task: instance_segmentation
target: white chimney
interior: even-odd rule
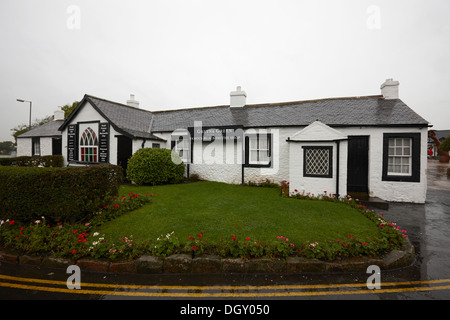
[[[134,94],[130,94],[130,98],[131,99],[127,100],[127,105],[130,106],[137,108],[139,108],[139,101],[135,100],[135,96]]]
[[[59,107],[58,109],[54,111],[54,121],[59,120],[64,120],[65,112]]]
[[[230,94],[230,107],[242,107],[246,105],[246,95],[245,91],[242,91],[240,86],[239,85],[236,89],[236,91],[231,91]]]
[[[381,92],[385,99],[387,100],[394,99],[398,99],[399,97],[399,82],[397,81],[393,81],[393,79],[387,79],[381,86]]]

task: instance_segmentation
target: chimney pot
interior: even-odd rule
[[[236,91],[231,91],[230,94],[230,107],[242,107],[246,105],[246,92],[241,90],[241,86],[237,86],[236,89]]]
[[[380,89],[383,96],[385,100],[398,99],[399,97],[399,82],[395,81],[391,78],[389,79],[388,79],[381,85]]]
[[[65,114],[65,112],[60,108],[62,107],[58,107],[58,109],[54,111],[54,121],[59,120],[64,120]]]
[[[131,99],[127,100],[126,104],[133,107],[138,108],[139,108],[139,101],[135,100],[135,96],[134,94],[130,94],[130,98]]]

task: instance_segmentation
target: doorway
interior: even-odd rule
[[[369,136],[348,136],[348,153],[347,176],[347,193],[355,192],[364,193],[368,193],[368,178],[369,156]]]

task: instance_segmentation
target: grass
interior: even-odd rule
[[[188,239],[189,235],[194,236],[203,231],[209,243],[217,243],[221,238],[228,239],[233,235],[247,237],[264,242],[272,240],[277,236],[285,236],[295,243],[334,240],[352,235],[362,240],[370,240],[378,233],[378,227],[356,210],[342,203],[281,198],[279,188],[262,188],[203,181],[196,183],[156,186],[144,186],[122,185],[120,192],[125,196],[128,192],[153,194],[153,202],[101,226],[99,232],[112,237],[128,236],[133,235],[134,238],[154,240],[159,236],[174,231],[180,239]]]

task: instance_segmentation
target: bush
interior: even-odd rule
[[[0,165],[5,166],[15,166],[38,167],[63,167],[63,155],[52,155],[50,156],[23,156],[11,158],[0,158]]]
[[[450,134],[442,143],[439,147],[439,149],[445,152],[446,152],[450,151]]]
[[[172,151],[167,149],[147,148],[139,150],[129,159],[127,169],[127,179],[139,185],[144,184],[157,185],[171,183],[178,183],[183,181],[184,177],[185,166],[183,162],[179,161],[179,164],[174,163],[172,159]],[[178,155],[173,155],[177,157],[176,160],[180,160]]]
[[[74,222],[89,219],[92,214],[101,207],[109,205],[111,198],[118,195],[119,187],[122,180],[122,170],[120,166],[106,165],[97,165],[97,166],[61,168],[4,167],[0,167],[0,219],[12,219],[20,221],[32,221],[45,216],[50,222],[67,221]]]

